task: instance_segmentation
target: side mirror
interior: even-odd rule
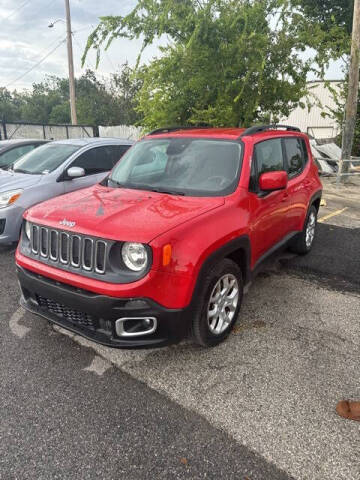
[[[69,179],[77,178],[85,176],[85,170],[81,167],[70,167],[66,172],[66,177]]]
[[[283,171],[273,171],[267,172],[262,174],[259,179],[259,187],[261,191],[269,192],[279,190],[285,189],[287,187],[288,177],[287,172]]]

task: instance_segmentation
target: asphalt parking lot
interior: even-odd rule
[[[269,479],[356,480],[360,479],[360,424],[342,419],[335,414],[336,401],[346,398],[360,398],[360,256],[359,252],[360,218],[356,193],[342,197],[329,186],[325,204],[321,209],[318,236],[311,255],[301,258],[282,252],[271,259],[249,289],[237,325],[227,342],[208,351],[187,342],[163,349],[128,351],[104,348],[51,326],[44,320],[23,312],[18,306],[18,291],[13,261],[13,250],[0,250],[1,290],[0,318],[2,323],[0,385],[2,416],[0,424],[0,478],[122,478],[126,479],[159,478]]]

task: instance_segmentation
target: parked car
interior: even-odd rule
[[[95,184],[101,180],[112,168],[125,152],[134,142],[123,139],[87,138],[55,141],[39,147],[17,160],[11,169],[0,174],[0,244],[12,243],[18,240],[20,233],[23,213],[28,208],[42,201]],[[61,199],[56,201],[61,203]]]
[[[26,211],[21,238],[16,254],[17,271],[22,293],[21,303],[27,309],[79,334],[106,345],[118,347],[155,347],[178,341],[190,332],[195,341],[204,346],[216,345],[227,337],[237,319],[242,301],[244,286],[250,282],[262,261],[277,248],[287,244],[295,252],[302,254],[309,252],[313,243],[322,189],[317,170],[312,158],[308,137],[293,127],[256,126],[248,129],[231,128],[217,129],[162,129],[152,132],[129,150],[108,176],[97,185],[62,197],[62,201],[50,200]]]
[[[0,141],[0,169],[6,170],[12,167],[17,159],[41,145],[42,145],[48,142],[48,140],[24,139],[12,139],[8,140],[4,140]]]

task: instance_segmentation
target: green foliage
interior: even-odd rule
[[[333,99],[335,103],[335,107],[324,112],[323,116],[327,116],[335,119],[340,126],[340,131],[342,132],[343,125],[344,119],[344,107],[346,100],[348,92],[348,83],[347,81],[342,84],[340,88],[333,88],[331,84],[332,83],[328,83],[328,87],[332,95]],[[360,97],[359,95],[357,106],[357,115],[356,119],[352,153],[353,156],[360,157]],[[341,133],[337,139],[338,144],[341,148],[342,140],[342,135]]]
[[[324,31],[330,31],[333,27],[335,25],[344,29],[350,36],[352,29],[352,21],[354,4],[354,0],[294,0],[293,2],[297,7],[301,9],[309,20],[320,23]]]
[[[76,82],[76,102],[78,123],[97,125],[132,124],[139,120],[139,115],[135,110],[136,102],[135,97],[141,85],[141,80],[133,78],[133,71],[126,63],[119,72],[112,75],[109,82],[98,79],[93,71],[87,70]],[[49,75],[43,82],[33,85],[31,90],[23,92],[10,92],[5,88],[0,89],[0,118],[4,118],[9,121],[25,121],[37,123],[70,123],[71,119],[69,100],[69,84],[68,79]]]
[[[296,11],[296,33],[305,45],[314,49],[316,53],[315,60],[320,68],[319,71],[320,75],[324,73],[324,69],[327,65],[329,60],[342,58],[350,54],[350,39],[352,28],[352,23],[354,0],[290,0]]]
[[[144,118],[143,125],[149,127],[204,122],[213,125],[247,125],[270,117],[274,120],[289,113],[306,91],[306,76],[310,69],[310,62],[303,62],[298,54],[305,48],[295,33],[296,29],[294,22],[297,18],[286,0],[139,0],[133,11],[125,17],[102,17],[99,25],[89,37],[83,60],[90,48],[95,48],[100,59],[100,49],[118,38],[143,38],[143,49],[157,38],[166,35],[169,44],[162,49],[162,56],[149,63],[137,76],[144,83],[138,94],[138,111]]]

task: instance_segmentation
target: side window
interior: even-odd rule
[[[109,164],[111,165],[110,169],[112,169],[116,164],[119,160],[130,147],[132,145],[112,145],[107,147],[107,154],[109,158]]]
[[[106,172],[112,169],[114,165],[120,157],[118,155],[118,151],[114,150],[117,146],[103,146],[99,147],[93,148],[82,153],[79,157],[75,159],[71,166],[82,167],[85,171],[85,175],[91,175],[99,173]]]
[[[309,158],[308,153],[307,147],[306,143],[304,139],[300,139],[304,156],[304,167],[307,163]]]
[[[253,192],[257,192],[257,178],[256,159],[254,154],[253,157],[251,161],[251,167],[250,176],[249,187],[249,191]]]
[[[265,172],[276,171],[284,170],[284,166],[282,150],[281,139],[277,138],[278,139],[274,139],[263,141],[255,145],[254,149],[257,166],[258,176]]]
[[[121,146],[116,146],[117,152],[117,158],[115,162],[116,163],[124,154],[131,146],[132,145],[119,145]]]
[[[96,162],[95,149],[90,149],[81,154],[74,160],[70,166],[73,167],[79,167],[84,169],[85,171],[85,175],[89,175],[91,174],[98,173],[98,171],[95,171],[97,167]]]
[[[288,168],[288,172],[289,178],[293,177],[297,175],[302,171],[306,161],[305,153],[307,154],[305,142],[299,138],[285,138],[284,141],[286,155]]]

